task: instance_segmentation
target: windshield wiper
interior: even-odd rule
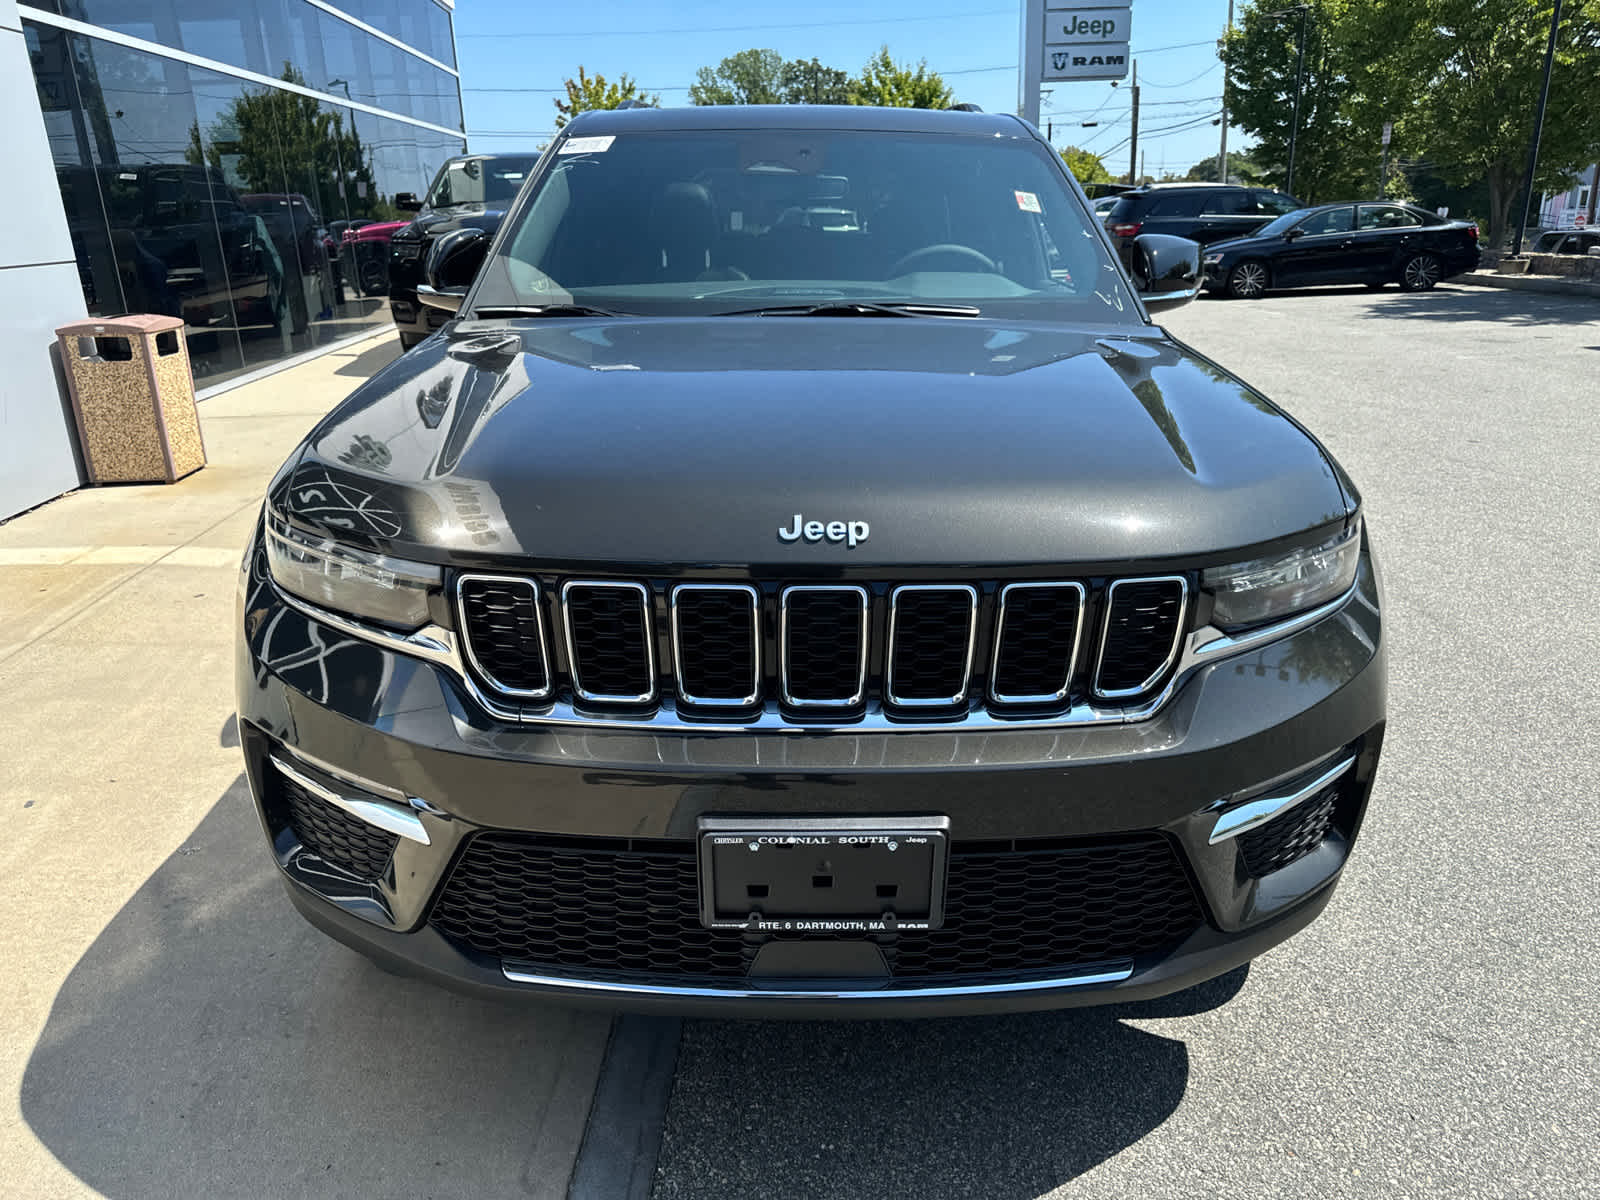
[[[499,318],[580,317],[596,316],[613,317],[632,315],[587,305],[567,303],[544,305],[488,305],[474,308],[473,313],[474,318],[492,319]]]
[[[842,317],[916,317],[920,316],[975,317],[982,311],[976,306],[917,302],[879,302],[848,300],[799,305],[771,306],[718,313],[719,316],[751,315],[765,316]]]

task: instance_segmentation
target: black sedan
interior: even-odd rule
[[[1408,291],[1426,291],[1449,277],[1474,269],[1479,262],[1478,227],[1472,223],[1448,219],[1408,205],[1390,202],[1328,204],[1285,214],[1247,237],[1216,243],[1205,250],[1206,289],[1238,298],[1256,298],[1273,289],[1321,285],[1364,284],[1377,289],[1395,281]]]

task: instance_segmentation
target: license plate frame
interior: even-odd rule
[[[698,878],[701,923],[708,928],[779,934],[862,935],[938,929],[942,925],[950,837],[948,817],[718,817],[701,817],[697,826]]]

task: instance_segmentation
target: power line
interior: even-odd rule
[[[708,27],[687,27],[621,30],[615,29],[583,31],[486,33],[457,33],[457,39],[490,38],[498,40],[536,38],[544,40],[555,38],[623,36],[652,36],[736,32],[760,32],[779,30],[908,23],[1016,14],[1015,7],[1000,9],[978,10],[908,17],[887,17],[789,23],[769,23]]]
[[[1186,80],[1174,84],[1144,83],[1140,85],[1144,87],[1150,87],[1162,89],[1168,89],[1186,86],[1210,74],[1222,66],[1220,59],[1199,73]]]

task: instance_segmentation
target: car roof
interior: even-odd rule
[[[1019,118],[1009,115],[942,110],[834,105],[715,105],[615,110],[593,110],[580,113],[569,122],[565,131],[591,136],[632,132],[683,130],[798,129],[913,132],[1021,136],[1032,132]]]
[[[1214,181],[1166,181],[1142,185],[1138,190],[1147,191],[1159,191],[1183,189],[1243,188],[1254,186],[1240,183],[1230,183],[1226,184]]]

